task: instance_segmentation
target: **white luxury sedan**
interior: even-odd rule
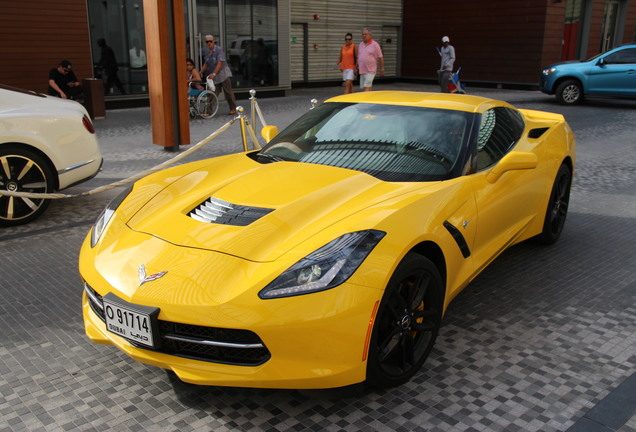
[[[99,172],[103,161],[92,122],[85,108],[75,101],[65,100],[0,84],[0,225],[7,226],[27,223],[41,215],[51,200],[31,197],[2,195],[2,191],[38,193],[52,193],[93,177]]]

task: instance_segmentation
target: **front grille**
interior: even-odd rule
[[[236,365],[255,366],[266,362],[271,356],[269,352],[258,335],[249,330],[209,327],[159,320],[159,326],[160,348],[154,349],[129,341],[133,346],[161,353],[204,361]],[[101,320],[105,321],[103,309],[102,297],[85,282],[84,286],[88,297],[90,307]]]

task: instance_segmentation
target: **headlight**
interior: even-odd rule
[[[547,68],[542,70],[543,75],[547,76],[551,74],[556,71],[556,68],[554,67],[550,68]]]
[[[300,295],[326,290],[342,284],[349,278],[378,243],[385,236],[384,232],[373,230],[365,230],[346,234],[332,241],[296,263],[259,292],[259,298],[268,299]]]
[[[92,228],[91,235],[91,247],[95,246],[103,233],[107,225],[115,211],[132,190],[133,184],[131,183],[117,196],[109,202],[109,203],[97,219]]]

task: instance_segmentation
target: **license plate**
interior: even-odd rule
[[[159,335],[157,317],[159,312],[159,308],[138,305],[127,302],[111,293],[108,293],[103,299],[105,321],[107,330],[128,340],[148,347],[157,348],[157,340]]]

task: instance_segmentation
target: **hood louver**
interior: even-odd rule
[[[214,197],[211,197],[202,203],[190,212],[189,216],[198,221],[208,223],[212,223],[224,225],[246,226],[266,215],[273,211],[272,209],[236,205]]]

